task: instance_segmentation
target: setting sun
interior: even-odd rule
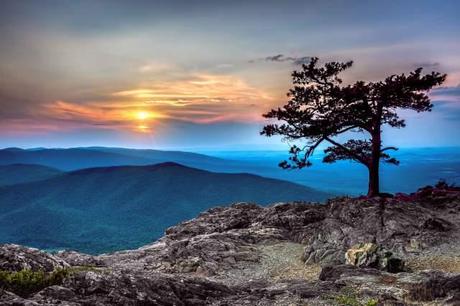
[[[151,115],[149,112],[145,111],[140,111],[136,113],[137,120],[138,119],[142,121],[147,119],[152,116]]]

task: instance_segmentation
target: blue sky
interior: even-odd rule
[[[355,60],[355,65],[345,76],[345,81],[364,80],[374,81],[391,74],[407,72],[421,66],[428,72],[434,70],[449,74],[444,86],[431,93],[435,106],[433,112],[424,114],[404,113],[409,127],[402,130],[385,130],[384,140],[389,144],[408,147],[417,146],[451,146],[460,145],[460,42],[458,38],[460,2],[456,1],[119,1],[7,1],[0,2],[0,146],[37,147],[62,147],[98,145],[154,148],[221,149],[274,149],[287,147],[276,139],[267,139],[257,134],[265,122],[260,114],[287,101],[285,95],[290,86],[290,74],[306,57],[317,56],[323,60]]]

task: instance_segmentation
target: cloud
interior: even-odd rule
[[[0,135],[5,136],[11,135],[12,136],[18,135],[41,134],[46,134],[53,131],[57,132],[63,129],[59,125],[59,124],[51,122],[45,122],[41,120],[33,118],[11,118],[7,119],[3,119],[0,123]]]
[[[47,131],[52,132],[58,130],[72,130],[84,128],[108,130],[146,132],[154,131],[157,126],[173,121],[197,124],[211,124],[227,122],[256,123],[262,120],[261,114],[273,103],[272,98],[263,91],[250,85],[240,78],[229,75],[197,74],[186,76],[179,80],[161,81],[144,83],[142,87],[128,88],[104,95],[99,95],[99,99],[88,101],[65,99],[55,101],[36,106],[33,117],[23,115],[21,119],[2,120],[0,127],[3,131],[14,130],[23,133],[41,133]]]
[[[268,56],[263,58],[255,59],[257,60],[252,60],[248,61],[251,63],[260,62],[291,62],[295,65],[299,65],[306,64],[310,62],[311,57],[307,56],[299,57],[286,56],[282,54],[276,54],[278,55]]]
[[[229,69],[234,68],[234,64],[224,63],[220,64],[219,64],[215,67],[218,69]]]
[[[442,117],[443,119],[452,121],[460,123],[460,85],[455,87],[441,87],[436,89],[432,91],[430,95],[434,105],[434,112],[438,112]]]
[[[417,62],[412,65],[413,68],[417,68],[421,67],[427,69],[437,69],[440,65],[440,63],[438,62]]]
[[[114,96],[124,99],[142,101],[145,106],[153,109],[170,119],[200,123],[205,123],[221,121],[238,121],[242,122],[248,120],[252,121],[256,120],[271,101],[272,99],[268,94],[248,84],[244,81],[234,76],[224,75],[196,74],[187,79],[161,82],[156,82],[145,87],[125,90],[113,93]]]
[[[433,90],[430,95],[432,100],[434,101],[446,103],[450,103],[459,107],[460,107],[460,86],[450,86],[448,87],[440,87]]]
[[[149,61],[138,67],[138,71],[142,73],[159,73],[177,69],[178,68],[173,65],[168,63],[166,63],[159,61]]]

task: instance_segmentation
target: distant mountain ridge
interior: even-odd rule
[[[0,165],[23,164],[37,164],[54,168],[65,171],[71,171],[84,168],[129,165],[145,165],[154,164],[171,161],[200,168],[208,166],[212,168],[215,166],[224,165],[228,162],[222,159],[196,153],[177,151],[167,151],[144,149],[111,148],[107,147],[83,147],[81,148],[42,148],[30,149],[10,148],[0,149]]]
[[[167,162],[148,166],[117,166],[90,168],[65,173],[40,181],[0,187],[0,241],[24,244],[47,249],[70,248],[91,253],[97,253],[137,247],[161,236],[166,228],[181,221],[194,217],[200,212],[213,206],[245,201],[263,204],[285,201],[322,201],[331,195],[298,184],[242,173],[236,174],[216,173],[185,166],[174,162]]]

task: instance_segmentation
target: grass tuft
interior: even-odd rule
[[[376,299],[370,299],[364,300],[357,295],[355,291],[351,288],[344,288],[341,295],[334,296],[333,299],[333,303],[334,305],[343,306],[377,306],[378,304],[378,300]]]

